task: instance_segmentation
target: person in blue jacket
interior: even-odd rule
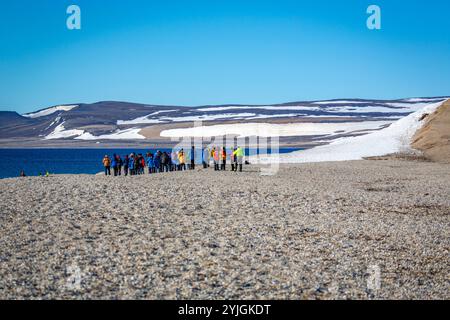
[[[134,159],[134,154],[131,154],[129,160],[129,165],[130,175],[134,175],[135,174],[134,165],[135,157]]]
[[[155,172],[160,172],[161,161],[160,163],[161,152],[158,150],[155,155],[153,161],[154,159],[154,162]]]
[[[154,165],[153,154],[149,153],[147,157],[147,161],[148,171],[149,174],[154,173],[154,169],[155,167]]]
[[[113,154],[113,156],[111,160],[111,165],[113,168],[114,176],[117,176],[118,174],[118,166],[117,155],[115,154]]]

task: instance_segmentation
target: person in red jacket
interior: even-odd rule
[[[227,158],[226,149],[224,146],[221,151],[221,158],[220,156],[221,164],[221,170],[226,171],[226,160]]]

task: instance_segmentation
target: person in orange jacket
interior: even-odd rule
[[[219,148],[214,148],[214,165],[215,171],[219,171],[219,163],[220,159],[219,152]]]
[[[226,171],[226,162],[227,156],[226,149],[227,148],[223,147],[221,153],[221,170]]]
[[[104,157],[102,162],[104,166],[105,171],[105,175],[111,175],[111,159],[107,156],[109,155],[105,155],[105,157]]]

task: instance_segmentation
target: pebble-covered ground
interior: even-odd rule
[[[0,180],[0,299],[60,299],[284,299],[449,299],[450,199],[450,165],[408,161],[388,160],[314,164],[283,166],[276,176],[261,176],[257,167],[246,167],[244,173],[204,171],[182,172],[136,177],[115,177],[71,175]]]

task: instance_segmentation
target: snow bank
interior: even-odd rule
[[[95,136],[88,132],[86,132],[82,134],[75,138],[77,140],[140,140],[145,139],[145,137],[139,133],[141,129],[137,128],[132,128],[130,129],[122,130],[118,130],[114,133],[97,136]]]
[[[364,121],[366,122],[338,123],[297,123],[283,124],[261,123],[253,123],[231,124],[207,126],[188,128],[163,130],[160,134],[161,137],[182,137],[186,136],[195,137],[215,137],[229,135],[235,135],[239,137],[248,137],[253,136],[268,137],[309,136],[333,135],[369,130],[376,130],[392,123],[392,121]]]
[[[84,134],[84,130],[74,129],[70,130],[66,130],[64,126],[64,122],[63,122],[56,127],[53,132],[43,138],[47,140],[58,139],[69,138],[77,136]]]
[[[24,114],[23,116],[25,117],[32,118],[36,118],[49,115],[59,111],[69,111],[79,106],[77,105],[63,105],[61,106],[57,106],[49,108],[33,113]]]
[[[362,136],[342,138],[338,139],[327,145],[316,147],[312,149],[280,155],[278,159],[272,159],[268,156],[261,160],[264,162],[278,161],[282,163],[295,163],[318,162],[336,161],[359,160],[363,159],[364,157],[381,156],[394,153],[408,151],[412,150],[410,145],[412,137],[415,133],[423,124],[419,119],[425,114],[431,114],[444,102],[440,102],[427,105],[420,110],[405,117],[392,124],[388,128]]]

